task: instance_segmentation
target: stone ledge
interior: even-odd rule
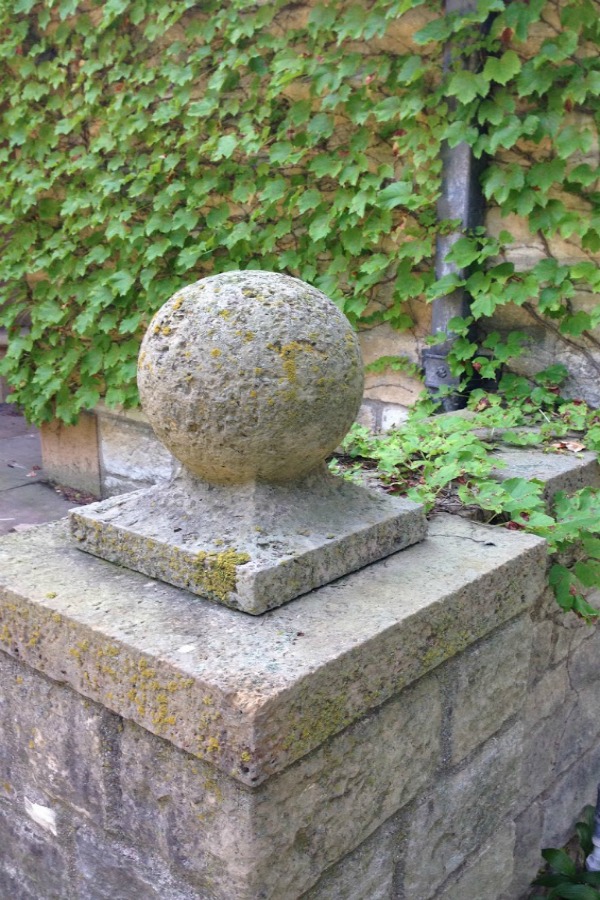
[[[157,734],[248,784],[256,784],[290,764],[430,670],[530,606],[543,589],[546,566],[546,543],[535,537],[478,525],[449,515],[434,518],[429,539],[254,620],[79,551],[70,542],[61,523],[5,538],[0,545],[0,645],[10,654]]]
[[[532,536],[484,526],[449,516],[437,516],[424,542],[313,592],[255,620],[76,550],[61,523],[6,538],[0,543],[0,647],[33,668],[91,698],[247,784],[256,785],[298,759],[426,673],[500,625],[527,609],[543,591],[546,566],[546,543]]]
[[[505,468],[495,470],[495,476],[500,480],[517,477],[529,480],[536,479],[544,483],[544,495],[549,501],[557,491],[571,492],[586,487],[600,488],[600,465],[596,454],[588,451],[576,454],[547,452],[537,449],[502,446],[494,453],[494,457],[505,462]]]

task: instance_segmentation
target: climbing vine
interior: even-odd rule
[[[8,328],[9,348],[1,369],[14,389],[13,397],[34,423],[57,417],[69,423],[103,396],[109,404],[134,405],[136,356],[141,335],[154,311],[180,286],[214,272],[237,268],[264,268],[296,275],[329,293],[358,327],[385,322],[399,330],[412,328],[418,305],[464,287],[473,299],[469,318],[452,320],[451,372],[467,381],[503,377],[498,394],[473,393],[471,408],[492,427],[546,425],[592,449],[599,446],[597,414],[578,401],[559,398],[559,376],[533,372],[528,382],[510,376],[533,323],[598,374],[600,220],[597,148],[600,84],[600,5],[597,0],[477,0],[468,12],[445,14],[438,0],[382,0],[322,2],[191,0],[0,0],[0,325]],[[585,616],[594,615],[583,594],[598,580],[597,496],[588,491],[559,499],[553,513],[544,512],[540,489],[490,480],[488,449],[466,424],[423,426],[418,410],[402,444],[353,435],[350,452],[376,458],[379,468],[430,505],[447,489],[496,518],[544,535],[556,552],[570,552],[574,565],[556,562],[551,574],[560,604]],[[442,144],[468,143],[481,164],[481,187],[491,210],[489,228],[457,233],[457,223],[438,221]],[[436,281],[432,266],[438,234],[456,234],[449,258],[457,271]],[[414,362],[385,356],[372,366],[414,372]],[[535,252],[517,265],[514,247],[523,241],[523,227]],[[449,42],[461,52],[454,58],[443,50]]]
[[[600,311],[591,301],[600,279],[597,266],[585,256],[600,250],[597,168],[592,159],[600,82],[598,3],[593,0],[480,0],[469,14],[442,15],[440,4],[415,0],[297,4],[177,0],[5,0],[0,6],[0,200],[2,310],[0,320],[11,336],[3,370],[30,418],[37,422],[56,416],[69,422],[104,395],[108,403],[136,404],[135,361],[140,336],[153,311],[182,284],[223,269],[254,267],[285,271],[313,283],[333,297],[355,323],[368,326],[383,320],[400,329],[412,327],[412,305],[464,283],[474,299],[471,317],[482,325],[480,342],[473,338],[473,321],[452,323],[461,334],[451,361],[455,373],[491,375],[520,351],[519,334],[502,335],[489,325],[499,307],[509,303],[530,311],[591,357]],[[549,250],[526,272],[503,257],[512,240],[509,232],[464,234],[451,251],[460,273],[435,282],[431,266],[436,234],[452,225],[436,221],[441,141],[467,141],[486,162],[482,178],[486,196],[506,218],[518,213]],[[458,60],[443,70],[443,47],[449,37],[472,58],[470,69]],[[552,250],[556,235],[581,248],[577,263],[561,263]]]

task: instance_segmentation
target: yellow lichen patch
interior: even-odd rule
[[[226,319],[230,319],[232,314],[230,310],[225,308],[226,309],[219,310],[218,315],[223,318]]]
[[[251,342],[255,337],[255,333],[250,331],[248,331],[243,335],[244,342]]]
[[[213,357],[217,357],[221,356],[222,351],[218,348],[214,348],[210,351],[210,355]]]
[[[163,336],[167,336],[171,334],[172,329],[168,326],[163,326],[160,330],[160,331]]]
[[[55,592],[50,592],[45,595],[46,600],[47,599],[53,599],[57,597],[57,593]]]
[[[41,633],[37,628],[31,635],[28,641],[26,646],[31,649],[35,647],[39,641]]]
[[[172,306],[172,310],[176,310],[180,309],[183,303],[183,297],[179,297],[175,296],[173,299]]]
[[[297,358],[300,353],[314,353],[319,352],[309,341],[292,341],[282,345],[274,344],[267,345],[267,348],[276,352],[282,361],[282,365],[285,376],[288,382],[292,384],[296,383],[297,379]]]
[[[218,553],[212,552],[199,552],[196,558],[197,562],[194,574],[194,585],[198,592],[205,592],[213,594],[221,600],[226,600],[229,594],[235,591],[236,585],[237,566],[245,564],[251,559],[247,553],[241,553],[232,548]]]

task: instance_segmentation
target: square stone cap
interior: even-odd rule
[[[0,648],[35,669],[68,686],[251,786],[258,785],[394,695],[402,688],[530,606],[545,587],[546,542],[530,535],[479,525],[452,515],[433,518],[427,540],[255,619],[79,551],[69,539],[65,522],[9,536],[0,541]]]

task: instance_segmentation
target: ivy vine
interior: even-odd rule
[[[414,305],[464,286],[473,300],[468,318],[453,320],[452,373],[469,381],[474,374],[493,379],[523,351],[526,335],[497,326],[508,304],[545,328],[598,371],[600,213],[597,150],[600,85],[600,5],[597,0],[476,0],[468,11],[445,14],[439,0],[382,0],[322,2],[191,0],[0,0],[0,324],[9,330],[9,348],[1,368],[30,421],[73,421],[102,397],[110,404],[136,405],[135,368],[140,338],[153,312],[178,288],[210,273],[237,268],[263,268],[299,276],[330,294],[359,328],[386,322],[398,330],[412,328]],[[553,550],[575,553],[574,568],[556,562],[552,577],[561,606],[591,618],[584,590],[598,583],[597,495],[587,492],[559,500],[553,514],[543,511],[540,490],[489,481],[485,452],[466,426],[421,426],[418,411],[403,443],[369,444],[364,453],[395,460],[393,478],[417,472],[420,498],[430,505],[448,486],[490,514],[546,536]],[[482,163],[482,192],[507,226],[497,234],[480,229],[458,236],[449,255],[458,272],[436,281],[433,270],[436,236],[456,231],[456,223],[437,220],[442,142],[468,144]],[[505,375],[495,399],[475,393],[472,408],[503,427],[518,413],[520,424],[542,425],[541,415],[567,433],[574,428],[588,447],[600,446],[598,416],[577,401],[562,401],[543,372],[532,384]],[[513,217],[523,220],[544,251],[529,267],[511,261]],[[373,366],[413,371],[404,360],[384,357]],[[453,62],[443,51],[450,40],[461,52]],[[567,241],[572,251],[567,260],[555,247]]]
[[[467,141],[486,160],[482,188],[505,216],[517,212],[548,242],[555,233],[578,242],[585,254],[600,250],[597,169],[587,156],[593,144],[600,84],[598,3],[593,0],[479,0],[468,14],[443,15],[439,4],[413,0],[295,4],[176,0],[6,0],[0,6],[0,207],[2,305],[0,323],[9,329],[9,350],[2,368],[32,422],[57,417],[71,423],[103,395],[108,403],[136,404],[135,361],[141,333],[155,309],[182,284],[230,267],[283,270],[321,287],[359,326],[384,321],[399,329],[412,327],[411,302],[436,297],[460,282],[457,276],[435,282],[431,264],[437,232],[450,224],[436,222],[441,143]],[[589,353],[600,308],[574,309],[571,300],[577,290],[597,291],[600,275],[592,260],[565,265],[550,256],[523,272],[501,258],[511,235],[493,239],[483,234],[466,234],[453,247],[452,258],[469,272],[462,280],[474,298],[472,317],[484,325],[484,353],[465,323],[451,360],[455,372],[492,374],[520,350],[520,335],[502,338],[485,324],[499,307],[509,302],[523,306]],[[478,62],[470,71],[460,64],[443,71],[443,46],[450,36]],[[417,13],[426,22],[407,45],[405,38]],[[530,59],[528,49],[541,25],[548,33]]]

